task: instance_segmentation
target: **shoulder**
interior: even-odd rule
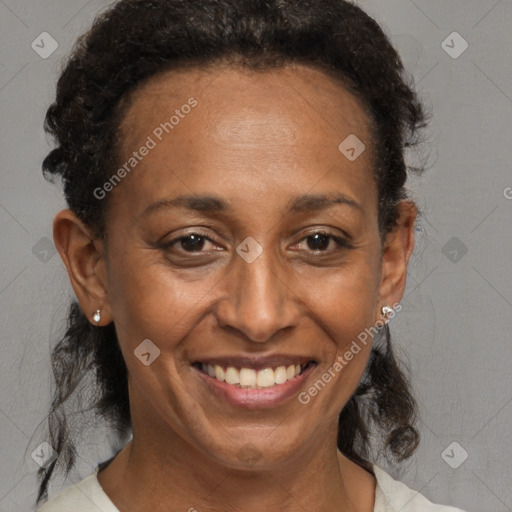
[[[71,511],[90,512],[98,512],[99,509],[103,512],[120,512],[110,500],[101,487],[98,481],[96,472],[85,478],[77,484],[67,488],[36,510],[36,512],[67,512]]]
[[[403,483],[396,480],[383,470],[374,464],[373,469],[377,482],[375,512],[465,512],[460,509],[452,507],[435,504],[430,501],[417,491],[410,488]]]

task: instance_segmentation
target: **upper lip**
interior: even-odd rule
[[[195,364],[206,364],[217,365],[223,367],[248,368],[256,369],[270,368],[268,367],[276,368],[280,366],[299,365],[304,365],[310,362],[316,362],[314,358],[309,356],[284,354],[277,354],[266,356],[239,356],[209,357],[199,358],[194,361]]]

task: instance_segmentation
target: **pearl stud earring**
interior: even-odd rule
[[[387,317],[388,316],[394,312],[393,308],[392,308],[388,306],[383,306],[381,309],[382,314]]]
[[[94,314],[93,316],[93,320],[98,324],[101,318],[101,313],[99,308]]]

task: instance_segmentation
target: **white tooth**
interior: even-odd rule
[[[258,370],[257,377],[257,385],[260,387],[270,387],[274,385],[275,385],[275,383],[274,372],[272,368],[266,368],[259,371]]]
[[[274,376],[276,385],[277,384],[282,384],[286,382],[287,380],[287,374],[286,367],[284,366],[280,366],[274,370]]]
[[[275,369],[270,368],[265,368],[259,371],[249,368],[244,368],[238,369],[234,367],[227,367],[225,371],[222,366],[207,364],[203,364],[202,369],[210,375],[220,381],[224,381],[232,385],[240,384],[240,387],[249,388],[255,388],[260,387],[262,388],[271,387],[277,384],[282,384],[300,374],[301,370],[301,365],[280,366]]]
[[[240,386],[244,387],[245,386],[254,387],[256,384],[256,371],[253,369],[245,368],[241,368],[239,374]]]
[[[225,373],[222,367],[215,365],[215,375],[216,379],[220,381],[224,381],[225,377]]]
[[[239,376],[239,372],[236,368],[232,367],[228,367],[226,370],[225,375],[225,381],[229,384],[238,384],[240,381]]]

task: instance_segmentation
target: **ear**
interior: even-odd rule
[[[94,325],[106,325],[112,321],[111,310],[108,301],[108,292],[104,243],[99,238],[94,240],[90,231],[71,210],[67,209],[59,212],[53,220],[53,237],[55,245],[67,269],[70,281],[79,302],[85,314],[92,323],[92,317],[97,309],[101,309],[101,319],[99,323],[94,322]]]
[[[405,288],[408,263],[414,247],[414,227],[417,214],[417,208],[413,201],[407,200],[403,200],[398,203],[399,216],[397,220],[397,224],[390,233],[388,233],[384,242],[383,253],[381,268],[381,276],[379,288],[379,307],[386,305],[392,307],[399,303],[403,296]],[[380,310],[377,315],[382,318]]]

